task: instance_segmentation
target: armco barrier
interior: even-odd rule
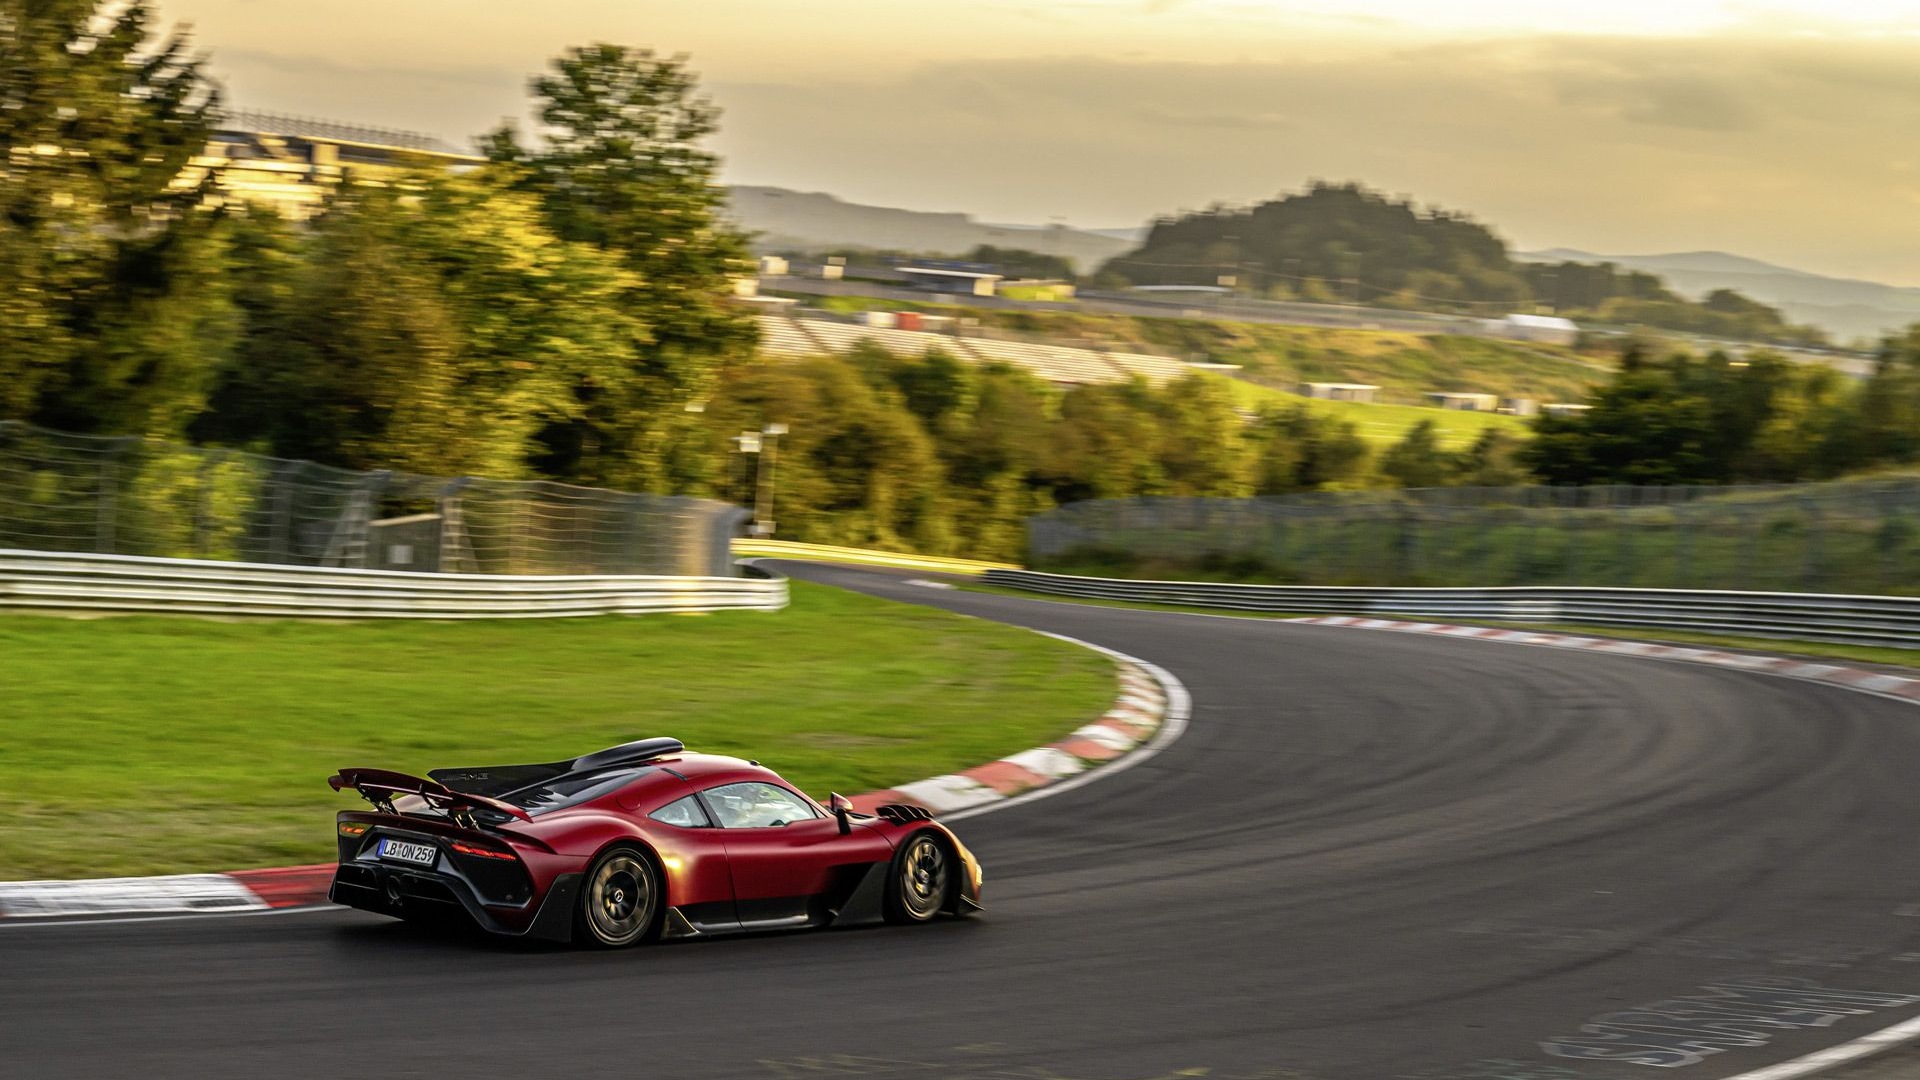
[[[789,558],[880,565],[937,572],[975,574],[994,569],[1014,569],[1013,564],[935,556],[929,556],[864,549],[767,540],[737,539],[732,542],[733,555],[745,557]]]
[[[524,618],[784,608],[788,599],[788,581],[778,576],[731,578],[647,576],[524,576],[419,573],[12,550],[0,549],[0,609],[107,612],[164,612],[202,615],[331,618]]]
[[[983,577],[987,583],[1064,596],[1252,611],[1321,614],[1388,614],[1419,617],[1622,626],[1898,647],[1920,647],[1920,597],[1576,587],[1418,588],[1283,586],[1094,578],[1016,570],[989,570]]]

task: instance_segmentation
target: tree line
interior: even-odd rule
[[[1500,315],[1547,306],[1561,314],[1592,320],[1791,345],[1824,345],[1826,336],[1816,328],[1790,324],[1779,310],[1723,289],[1696,303],[1671,291],[1660,277],[1607,264],[1537,264],[1516,262],[1498,234],[1463,214],[1438,208],[1421,208],[1353,183],[1316,182],[1305,191],[1242,209],[1221,207],[1155,222],[1140,248],[1107,262],[1095,280],[1110,285],[1215,285],[1222,282],[1270,298],[1352,303],[1480,315]]]
[[[752,475],[732,436],[784,422],[775,513],[783,538],[1005,558],[1019,556],[1025,517],[1066,502],[1145,495],[1247,497],[1378,486],[1795,481],[1920,460],[1920,331],[1888,342],[1876,373],[1863,384],[1773,358],[1667,356],[1637,345],[1585,416],[1541,419],[1534,431],[1489,430],[1468,448],[1444,450],[1430,422],[1377,449],[1346,420],[1296,404],[1241,411],[1221,376],[1061,389],[1013,367],[972,365],[940,352],[903,359],[871,347],[789,363],[755,357],[753,321],[729,301],[730,277],[748,270],[745,240],[721,218],[716,158],[702,147],[719,120],[684,60],[604,44],[569,50],[531,84],[543,125],[537,140],[503,126],[481,140],[487,163],[457,174],[431,168],[338,189],[311,220],[296,223],[179,180],[216,121],[221,99],[182,38],[155,35],[145,4],[97,8],[84,0],[0,4],[8,60],[0,69],[0,272],[0,416],[73,432],[178,439],[359,469],[555,479],[615,488],[749,500]],[[1440,215],[1421,226],[1426,263],[1499,276],[1503,248],[1479,225]],[[1319,194],[1367,219],[1403,215],[1360,192]]]
[[[0,261],[0,415],[76,432],[183,438],[349,467],[554,478],[612,486],[674,491],[702,480],[676,450],[688,425],[687,404],[705,397],[721,368],[752,355],[753,322],[728,301],[729,280],[748,265],[744,238],[721,219],[716,157],[702,147],[718,116],[683,60],[607,44],[571,49],[532,83],[543,134],[530,144],[508,124],[481,139],[488,164],[457,175],[431,167],[337,189],[311,221],[297,223],[223,195],[211,171],[197,185],[181,181],[220,118],[221,96],[182,36],[158,34],[148,4],[8,0],[0,9],[6,53],[0,71]]]

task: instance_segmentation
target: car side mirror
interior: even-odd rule
[[[840,834],[845,835],[850,832],[850,825],[849,816],[854,809],[850,799],[838,793],[833,793],[830,797],[830,808],[838,823]]]

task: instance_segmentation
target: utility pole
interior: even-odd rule
[[[788,433],[788,425],[781,423],[766,423],[756,435],[756,444],[760,449],[759,466],[756,470],[756,489],[754,533],[761,538],[769,538],[774,534],[775,524],[772,518],[778,438]]]

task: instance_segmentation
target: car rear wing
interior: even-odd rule
[[[469,817],[477,810],[488,810],[521,821],[531,821],[531,816],[525,809],[490,797],[454,791],[433,780],[381,769],[343,769],[328,779],[329,786],[336,791],[354,789],[378,810],[395,813],[392,801],[395,796],[418,796],[429,806],[456,819]]]

